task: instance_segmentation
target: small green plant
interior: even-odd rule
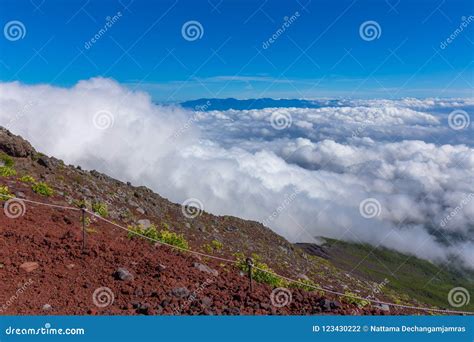
[[[151,242],[159,240],[158,239],[158,233],[154,224],[146,228],[141,225],[129,225],[128,228],[129,229],[128,236],[130,238],[134,238],[139,237],[144,238],[148,238],[152,240]]]
[[[142,229],[140,226],[136,225],[128,225],[127,229],[128,229],[127,237],[130,239],[132,239],[136,237],[139,237],[139,234],[142,234]]]
[[[290,289],[291,288],[300,289],[310,292],[312,291],[316,291],[321,295],[325,293],[322,291],[317,290],[320,288],[320,285],[316,283],[309,279],[304,279],[300,278],[299,280],[298,278],[298,283],[293,282],[289,284]]]
[[[5,177],[13,176],[17,174],[14,168],[14,163],[15,165],[13,158],[4,153],[3,153],[1,154],[0,155],[0,160],[1,164],[0,169],[0,176]]]
[[[222,242],[221,242],[217,240],[213,240],[212,242],[211,240],[211,245],[214,249],[218,251],[222,249],[223,247],[223,246]]]
[[[347,302],[347,303],[356,305],[360,307],[364,307],[370,304],[370,301],[360,298],[354,298],[357,297],[361,297],[351,292],[344,292],[345,296],[343,297],[343,301]]]
[[[286,286],[287,282],[283,279],[275,274],[273,270],[266,264],[261,261],[261,257],[254,253],[252,257],[255,268],[253,268],[253,278],[255,281],[268,284],[274,287],[279,287]],[[243,253],[237,253],[233,255],[237,258],[238,266],[242,271],[247,272],[249,271],[246,259]]]
[[[211,253],[222,250],[223,246],[223,245],[220,241],[216,240],[212,240],[211,243],[203,245],[203,250],[207,252],[207,253]]]
[[[8,186],[1,186],[0,184],[0,200],[5,200],[9,198],[13,198],[14,197],[9,191]]]
[[[87,216],[85,216],[84,221],[81,217],[80,222],[83,223],[85,224],[83,225],[87,228],[90,227],[91,221],[91,219]]]
[[[0,161],[4,164],[2,165],[6,167],[13,168],[14,166],[14,162],[13,158],[3,153],[1,154],[0,155]]]
[[[35,183],[32,187],[32,190],[36,193],[40,194],[41,195],[49,197],[49,196],[53,195],[54,191],[53,190],[49,185],[44,182],[37,182],[39,183]]]
[[[26,183],[34,183],[36,182],[35,178],[29,175],[25,175],[17,179],[21,182]]]
[[[209,254],[213,253],[213,250],[211,246],[209,245],[211,244],[204,244],[202,247],[202,248],[205,252]]]
[[[91,206],[90,202],[89,201],[85,199],[77,200],[76,199],[72,201],[73,205],[78,207],[81,208],[90,208]]]
[[[189,249],[189,245],[187,241],[184,237],[183,234],[179,234],[166,230],[161,230],[159,234],[158,239],[159,241],[179,247],[183,249],[188,250]]]
[[[12,168],[7,166],[1,166],[0,169],[0,176],[5,177],[14,176],[16,175],[16,171]]]
[[[147,238],[151,240],[151,242],[155,241],[164,243],[179,247],[186,250],[189,249],[189,245],[187,241],[182,234],[178,234],[164,229],[158,232],[154,224],[147,228],[145,228],[141,225],[131,225],[127,227],[129,230],[128,237],[131,238],[138,237]]]
[[[106,203],[101,202],[97,202],[92,204],[92,211],[104,218],[108,217],[108,207]]]

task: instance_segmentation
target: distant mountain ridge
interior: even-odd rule
[[[180,105],[185,108],[199,111],[224,110],[234,109],[235,110],[248,110],[253,109],[274,108],[278,107],[283,108],[289,108],[293,107],[298,108],[319,108],[327,106],[339,106],[340,104],[339,100],[316,100],[294,99],[275,99],[269,98],[247,99],[242,99],[228,98],[224,99],[212,98],[202,98],[200,99],[182,102]]]

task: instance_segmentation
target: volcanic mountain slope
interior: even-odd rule
[[[474,293],[474,271],[466,269],[459,269],[459,264],[456,260],[440,265],[436,265],[428,261],[383,248],[375,248],[370,245],[324,238],[323,244],[317,246],[306,243],[298,243],[297,245],[308,253],[321,256],[339,268],[352,273],[359,278],[373,281],[383,286],[383,292],[393,291],[392,294],[399,294],[392,298],[396,303],[398,299],[416,298],[421,302],[436,306],[447,307],[448,295],[453,288],[463,288],[469,293]],[[462,307],[463,311],[474,311],[474,305],[472,301],[466,300]]]
[[[0,311],[5,314],[277,314],[387,314],[387,306],[378,307],[350,297],[338,297],[304,286],[297,287],[265,273],[255,273],[254,289],[250,292],[248,279],[241,266],[175,249],[140,238],[88,213],[83,221],[80,211],[36,204],[27,201],[31,200],[56,205],[78,208],[85,205],[88,209],[123,227],[141,227],[140,233],[151,233],[142,227],[158,227],[155,233],[168,234],[168,242],[199,252],[233,260],[252,255],[261,268],[268,267],[279,274],[299,279],[306,284],[320,286],[334,291],[391,302],[396,298],[401,303],[420,305],[414,298],[404,298],[388,288],[380,291],[380,284],[372,280],[359,279],[340,269],[324,258],[307,253],[259,223],[226,216],[215,216],[205,212],[193,218],[185,217],[180,205],[172,203],[142,186],[137,187],[122,182],[95,171],[84,171],[79,167],[67,166],[60,160],[38,153],[28,142],[0,127],[0,189],[5,203],[9,194],[26,201],[20,204],[25,206],[15,213],[11,202],[0,215]],[[82,249],[82,223],[86,225],[86,250]],[[391,307],[390,314],[408,313],[413,311]],[[279,285],[290,288],[285,292],[277,294],[273,289]]]

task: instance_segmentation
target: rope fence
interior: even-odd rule
[[[386,302],[377,300],[339,292],[299,281],[256,266],[254,264],[251,258],[247,258],[246,261],[248,268],[248,273],[250,285],[250,291],[252,291],[252,269],[254,269],[280,278],[292,283],[311,288],[315,290],[321,291],[342,297],[365,301],[375,304],[407,309],[430,312],[449,314],[474,315],[474,312],[431,308]],[[171,248],[179,251],[196,255],[203,257],[233,264],[239,264],[238,261],[187,249],[164,242],[150,237],[120,225],[97,214],[84,208],[79,208],[48,203],[12,197],[7,195],[0,194],[0,197],[6,198],[10,200],[20,201],[49,207],[75,211],[82,211],[81,219],[83,234],[83,248],[85,248],[86,231],[84,214],[87,213],[115,227],[141,237],[148,240]]]
[[[93,212],[85,210],[90,214],[97,218],[125,231],[132,233],[145,239],[147,239],[153,242],[161,244],[180,251],[189,253],[225,262],[237,264],[237,260],[233,260],[210,255],[196,251],[194,251],[177,246],[152,238],[127,228],[119,225]]]

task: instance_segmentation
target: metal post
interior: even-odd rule
[[[86,228],[85,215],[86,211],[84,207],[81,208],[82,216],[82,250],[84,253],[86,246]]]
[[[254,265],[252,258],[250,258],[250,257],[246,259],[246,261],[248,268],[249,284],[250,292],[253,292],[253,287],[252,276],[253,278],[252,272],[252,268]]]

